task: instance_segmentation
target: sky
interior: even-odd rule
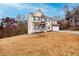
[[[58,16],[63,17],[64,15],[64,6],[67,5],[70,9],[75,6],[78,6],[79,4],[75,3],[69,3],[71,4],[67,3],[69,4],[65,3],[3,3],[1,4],[0,2],[0,18],[7,17],[16,17],[16,15],[26,15],[30,13],[28,12],[34,12],[39,9],[46,15],[49,16]]]

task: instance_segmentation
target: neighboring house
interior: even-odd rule
[[[28,16],[28,34],[35,33],[36,32],[40,32],[53,31],[59,31],[59,25],[58,25],[56,20],[54,20],[50,17],[48,17],[42,13],[43,12],[39,9],[36,13],[30,13]]]

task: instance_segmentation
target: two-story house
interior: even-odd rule
[[[34,13],[29,13],[28,18],[28,34],[34,33],[37,32],[41,32],[52,31],[54,29],[52,28],[56,26],[54,25],[58,26],[57,23],[54,24],[53,22],[52,24],[53,20],[49,17],[48,17],[42,13],[42,11],[40,9]],[[54,21],[55,22],[57,21]],[[59,28],[60,27],[58,27],[58,28]],[[58,32],[58,29],[57,30]]]

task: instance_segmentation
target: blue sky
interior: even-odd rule
[[[44,14],[48,16],[61,16],[61,18],[64,14],[64,10],[62,9],[64,9],[64,5],[68,5],[70,8],[70,9],[75,6],[78,6],[79,4],[74,3],[73,5],[73,3],[71,4],[67,3],[69,4],[65,3],[2,3],[4,4],[0,4],[0,18],[4,17],[8,17],[6,16],[11,17],[17,17],[15,16],[20,14],[21,15],[26,14],[26,15],[30,12],[34,12],[39,9],[41,9]]]

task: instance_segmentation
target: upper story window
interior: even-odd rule
[[[34,21],[39,21],[40,20],[39,17],[34,17]]]
[[[34,28],[36,30],[40,29],[38,28],[40,27],[35,25]]]
[[[55,20],[53,20],[53,24],[57,24],[57,21]]]
[[[43,19],[42,17],[42,21],[45,21],[44,17]]]

